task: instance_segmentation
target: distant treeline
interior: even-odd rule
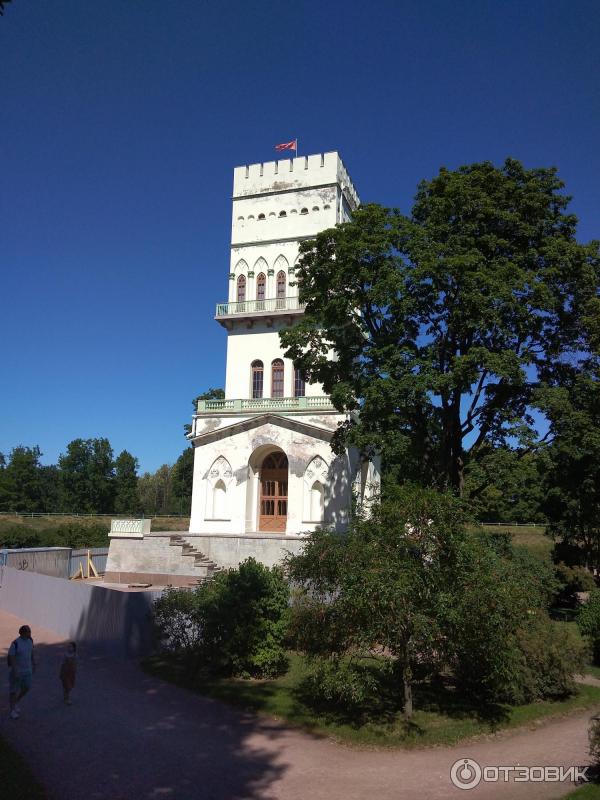
[[[40,461],[42,454],[39,447],[17,446],[7,457],[0,453],[0,511],[31,512],[115,513],[132,514],[190,514],[193,462],[193,451],[191,447],[185,449],[174,465],[163,464],[155,473],[138,474],[138,460],[125,449],[116,458],[107,438],[91,439],[76,439],[69,443],[55,465],[42,465]]]

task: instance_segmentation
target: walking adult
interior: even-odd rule
[[[34,646],[31,636],[31,630],[28,625],[24,625],[19,628],[19,637],[12,642],[8,651],[9,679],[9,689],[10,719],[16,719],[20,716],[19,702],[31,689],[33,673],[35,669]]]

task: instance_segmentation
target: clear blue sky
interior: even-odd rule
[[[275,143],[299,137],[301,154],[339,149],[362,197],[409,210],[417,181],[435,174],[440,167],[514,155],[530,166],[557,165],[573,197],[582,239],[598,238],[600,158],[600,7],[596,0],[495,0],[407,2],[203,2],[199,0],[51,0],[13,0],[0,20],[0,267],[2,277],[0,423],[0,452],[19,444],[41,446],[44,463],[53,463],[72,438],[107,436],[117,452],[125,448],[137,456],[144,471],[175,460],[185,446],[182,426],[191,416],[191,398],[208,387],[224,385],[225,333],[213,320],[214,303],[226,299],[232,170],[235,165],[273,159]]]

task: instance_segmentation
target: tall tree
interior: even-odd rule
[[[551,428],[542,436],[537,435],[535,411],[547,412],[567,374],[578,370],[588,345],[586,320],[598,313],[599,242],[583,245],[576,241],[576,217],[567,212],[568,201],[555,169],[526,169],[517,160],[509,159],[499,168],[487,162],[446,170],[419,185],[411,216],[370,204],[359,209],[351,222],[323,232],[300,246],[303,255],[297,273],[301,300],[307,307],[301,323],[280,333],[287,354],[314,381],[321,382],[338,410],[354,412],[337,431],[333,444],[338,451],[351,442],[362,449],[377,448],[400,475],[464,492],[467,465],[492,446],[517,447],[522,455],[553,434]]]
[[[114,511],[121,513],[137,513],[140,507],[140,502],[138,494],[138,478],[137,474],[138,464],[138,460],[131,454],[124,449],[119,455],[115,461],[115,490]]]
[[[194,450],[192,447],[187,447],[177,460],[174,466],[172,478],[172,486],[173,496],[176,502],[179,503],[179,513],[190,514],[191,502],[193,480]]]
[[[103,437],[95,439],[75,439],[67,445],[67,452],[59,457],[59,465],[61,472],[61,481],[64,494],[65,510],[83,513],[111,513],[114,509],[114,475],[113,452],[109,441]]]
[[[18,446],[11,451],[8,463],[2,471],[0,478],[0,502],[3,510],[12,511],[37,512],[44,511],[40,473],[41,468],[40,464],[41,452],[37,445],[33,447]]]

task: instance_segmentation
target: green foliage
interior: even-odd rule
[[[283,646],[287,627],[289,589],[281,571],[276,568],[269,569],[250,557],[237,568],[223,571],[191,593],[184,590],[173,590],[157,601],[154,619],[163,645],[169,649],[185,651],[197,668],[216,674],[259,677],[273,676],[285,671],[287,660]]]
[[[576,687],[573,675],[583,673],[589,658],[589,651],[580,638],[574,635],[572,630],[563,624],[550,621],[545,614],[532,613],[517,631],[516,642],[519,654],[517,679],[509,686],[504,698],[507,702],[521,704],[546,699],[558,699],[574,694]]]
[[[59,457],[59,462],[63,492],[64,510],[82,513],[109,513],[113,511],[115,493],[113,452],[109,441],[103,438],[85,440],[79,439],[74,440],[67,445],[67,452]]]
[[[583,605],[578,614],[577,621],[579,627],[582,634],[588,641],[592,648],[594,664],[600,665],[600,589],[594,589],[590,594],[587,602]]]
[[[161,647],[172,652],[182,652],[187,655],[201,646],[201,631],[198,612],[199,605],[197,593],[169,587],[154,601],[153,612],[153,622]]]
[[[589,753],[592,758],[593,762],[596,767],[600,766],[600,717],[593,717],[588,731],[589,747]]]
[[[576,593],[589,592],[596,588],[596,582],[592,573],[584,567],[579,565],[569,566],[563,562],[559,562],[556,566],[555,571],[556,577],[560,585],[560,590],[555,604],[561,607],[576,607],[579,601]]]
[[[189,514],[191,509],[191,502],[193,479],[194,451],[193,447],[187,447],[177,460],[173,468],[172,481],[172,486],[173,496],[179,503],[179,512]]]
[[[380,684],[374,671],[368,668],[365,664],[345,659],[313,658],[310,668],[298,689],[299,695],[313,707],[340,710],[352,713],[360,712],[369,704],[372,708],[377,702],[377,697]]]
[[[211,400],[224,399],[225,393],[222,388],[209,388],[209,389],[196,397],[192,399],[193,413],[196,413],[198,401],[203,400]],[[187,423],[183,425],[185,433],[187,436],[191,431],[191,424]]]
[[[395,487],[393,494],[372,509],[372,517],[356,519],[347,535],[318,530],[310,535],[302,552],[288,560],[287,568],[291,579],[305,592],[297,600],[292,628],[298,646],[310,654],[340,656],[349,653],[387,652],[401,663],[406,716],[411,716],[413,675],[426,665],[433,670],[444,647],[442,620],[451,595],[452,586],[461,563],[460,552],[466,541],[464,512],[451,496],[413,487]]]
[[[562,546],[576,547],[581,553],[581,560],[589,569],[600,568],[600,395],[599,368],[595,364],[586,374],[578,375],[565,386],[562,406],[555,412],[556,418],[554,425],[557,433],[553,443],[548,452],[548,465],[545,476],[545,485],[547,492],[545,511],[550,521],[550,532]]]
[[[2,467],[0,471],[0,509],[16,511],[41,511],[43,505],[44,485],[42,480],[40,460],[42,454],[38,446],[30,447],[18,446],[11,451],[7,465],[4,466],[4,456],[2,456]]]
[[[103,523],[85,524],[70,523],[46,526],[42,531],[18,525],[2,527],[0,531],[0,548],[50,547],[59,546],[76,548],[95,547],[108,547],[109,542],[108,538],[109,526]]]
[[[314,381],[321,382],[339,411],[361,410],[337,430],[333,443],[339,453],[349,444],[382,452],[386,466],[399,477],[464,492],[467,473],[492,447],[516,448],[520,457],[540,443],[534,412],[544,413],[553,425],[562,397],[560,387],[581,368],[593,343],[597,310],[599,244],[581,245],[576,241],[576,217],[567,211],[568,201],[555,169],[528,169],[512,158],[499,167],[487,162],[471,164],[453,171],[443,168],[434,179],[420,183],[410,217],[372,204],[357,209],[351,222],[323,232],[301,245],[302,256],[297,272],[300,301],[307,304],[302,322],[279,333],[287,355]]]
[[[123,450],[116,459],[115,464],[115,488],[114,511],[118,513],[136,513],[139,509],[139,497],[137,489],[138,477],[137,475],[138,463],[137,459],[127,451]]]

